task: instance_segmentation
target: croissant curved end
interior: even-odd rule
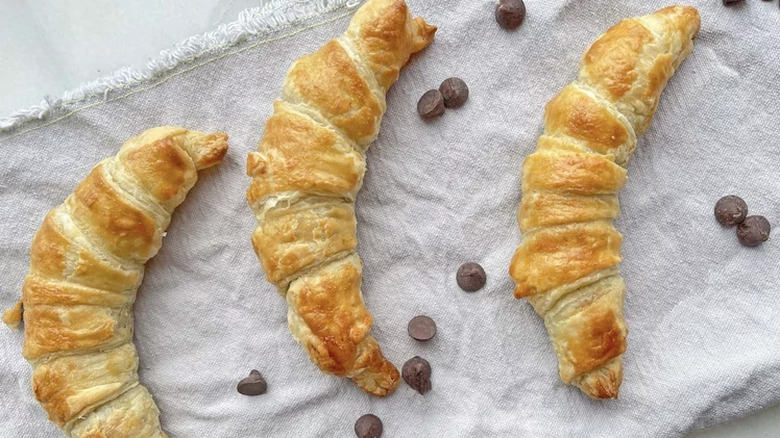
[[[594,399],[613,399],[618,397],[619,388],[622,382],[623,376],[622,358],[619,356],[605,364],[601,367],[584,374],[576,378],[572,383],[576,386],[584,393]]]
[[[680,30],[691,39],[694,39],[700,31],[701,23],[701,18],[697,9],[690,6],[670,6],[656,12],[657,14],[672,20],[677,24],[679,30]]]
[[[14,330],[18,329],[22,320],[22,301],[18,301],[10,308],[4,311],[2,318],[2,320],[9,328]]]
[[[187,151],[192,157],[198,170],[204,169],[220,163],[227,152],[228,146],[228,135],[222,132],[218,132],[207,134],[196,131],[191,131],[186,134],[184,146]]]
[[[400,382],[400,375],[398,371],[392,363],[384,357],[377,341],[373,336],[369,335],[358,344],[358,352],[353,368],[358,371],[350,376],[357,386],[363,390],[373,395],[382,397],[391,393],[396,389]]]
[[[421,17],[412,17],[411,12],[405,0],[373,0],[357,10],[350,24],[351,31],[365,26],[397,31],[401,29],[392,29],[397,25],[405,29],[412,37],[411,53],[415,53],[427,47],[433,40],[437,27],[429,24]]]
[[[398,386],[400,382],[400,374],[393,364],[384,358],[379,365],[366,368],[351,378],[355,384],[363,390],[373,395],[381,397],[388,395],[394,391]]]
[[[421,17],[415,17],[413,20],[414,31],[412,45],[412,54],[420,51],[427,47],[433,40],[437,27],[428,23]]]

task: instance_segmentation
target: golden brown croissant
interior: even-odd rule
[[[294,337],[304,348],[314,363],[324,372],[352,378],[360,388],[374,395],[383,396],[393,391],[399,383],[399,372],[382,354],[377,341],[368,333],[373,319],[364,306],[361,289],[362,263],[355,250],[357,244],[354,202],[365,172],[365,151],[377,135],[386,104],[385,95],[412,53],[422,50],[431,42],[436,28],[411,15],[404,0],[371,0],[358,10],[345,33],[314,52],[297,60],[290,68],[283,87],[282,99],[274,102],[274,113],[268,120],[257,152],[249,153],[246,173],[253,178],[246,197],[259,222],[251,240],[269,280],[287,300],[289,327]]]
[[[516,284],[515,297],[527,297],[538,314],[543,318],[558,358],[561,379],[595,398],[616,398],[622,378],[622,354],[626,348],[627,327],[623,315],[624,283],[618,271],[622,236],[611,223],[619,214],[617,193],[627,180],[625,166],[636,145],[636,138],[647,130],[667,81],[691,50],[700,26],[700,14],[692,7],[669,7],[646,16],[624,20],[599,37],[582,58],[578,79],[567,86],[546,105],[543,131],[534,153],[525,159],[522,171],[522,199],[517,219],[524,237],[511,262],[510,273]]]
[[[227,136],[221,133],[207,134],[175,127],[157,127],[127,141],[116,155],[97,164],[64,203],[49,212],[32,241],[30,269],[23,285],[22,300],[4,314],[3,320],[12,327],[18,326],[23,316],[25,336],[22,355],[33,365],[33,392],[53,422],[71,437],[109,437],[113,438],[166,437],[160,426],[158,409],[150,394],[137,380],[138,357],[132,341],[133,328],[132,307],[143,275],[144,263],[158,252],[173,211],[184,199],[197,180],[197,170],[220,163],[227,150]]]

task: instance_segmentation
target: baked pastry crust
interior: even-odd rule
[[[668,80],[693,47],[693,41],[700,28],[700,18],[696,8],[673,6],[642,17],[626,19],[609,29],[588,49],[581,62],[578,79],[567,86],[546,105],[543,133],[534,152],[525,159],[522,170],[522,198],[517,220],[524,237],[511,262],[510,274],[516,283],[515,297],[526,297],[544,321],[557,355],[561,379],[595,398],[616,398],[622,379],[622,355],[626,348],[627,328],[623,314],[624,283],[618,271],[622,236],[611,223],[619,215],[618,192],[626,182],[625,166],[636,145],[636,139],[648,129],[662,92]]]
[[[385,92],[396,80],[411,54],[421,50],[431,42],[436,28],[412,16],[404,0],[371,0],[357,11],[346,32],[314,52],[299,59],[291,66],[283,86],[282,99],[274,102],[274,113],[266,122],[265,133],[256,152],[249,153],[246,172],[252,179],[246,196],[259,224],[252,236],[253,245],[268,279],[286,299],[289,305],[288,320],[291,332],[317,366],[326,373],[352,378],[364,391],[379,396],[387,395],[396,388],[400,380],[399,372],[382,354],[377,342],[369,332],[373,320],[364,305],[361,291],[362,263],[355,251],[357,243],[354,203],[366,169],[365,151],[377,136],[386,105]]]
[[[4,313],[3,321],[17,328],[23,317],[25,334],[23,354],[33,367],[32,390],[50,419],[69,436],[80,438],[166,437],[159,424],[159,412],[151,396],[138,380],[138,358],[133,342],[132,306],[143,275],[144,263],[157,253],[174,208],[180,204],[197,179],[197,170],[219,163],[227,150],[227,136],[221,133],[207,134],[175,127],[157,127],[127,141],[116,155],[97,164],[64,203],[48,213],[33,240],[30,252],[30,270],[24,281],[21,301]]]

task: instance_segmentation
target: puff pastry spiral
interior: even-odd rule
[[[97,164],[64,203],[49,212],[32,241],[30,269],[22,287],[22,300],[4,314],[3,320],[14,328],[24,321],[23,355],[33,366],[33,392],[51,420],[69,436],[76,438],[137,438],[166,437],[160,426],[158,409],[150,394],[138,381],[138,357],[132,341],[133,323],[132,307],[144,273],[144,263],[158,252],[173,211],[197,181],[197,170],[219,163],[227,150],[227,136],[221,133],[209,134],[173,127],[157,127],[127,141],[116,155]]]
[[[248,155],[247,174],[253,178],[246,197],[259,222],[251,241],[268,279],[288,302],[288,323],[293,336],[304,348],[314,363],[324,372],[351,378],[362,390],[381,397],[393,391],[399,383],[399,372],[383,355],[375,338],[369,332],[373,320],[364,305],[361,289],[362,263],[355,250],[357,243],[354,204],[366,168],[365,151],[377,136],[385,109],[385,95],[412,54],[425,48],[432,40],[436,28],[411,15],[403,0],[371,0],[357,11],[346,32],[314,52],[299,59],[291,66],[284,83],[281,100],[274,102],[274,113],[266,122],[264,135],[257,151]]]
[[[511,262],[510,274],[516,283],[515,297],[526,297],[544,321],[558,358],[560,377],[565,383],[574,385],[593,398],[616,398],[622,379],[622,355],[626,348],[627,327],[623,315],[624,283],[618,271],[622,236],[611,223],[620,214],[617,193],[627,180],[625,166],[636,145],[636,139],[648,129],[663,89],[677,67],[691,51],[700,26],[700,17],[695,8],[674,6],[643,17],[624,20],[607,31],[588,49],[581,62],[578,79],[567,86],[545,106],[544,133],[539,139],[535,151],[525,159],[522,170],[522,198],[517,221],[524,237]]]

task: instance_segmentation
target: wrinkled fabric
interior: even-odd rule
[[[556,359],[541,320],[526,301],[514,299],[507,267],[520,238],[515,216],[520,197],[520,167],[542,130],[543,105],[577,74],[578,60],[598,35],[624,17],[646,14],[668,4],[662,1],[583,2],[556,0],[527,0],[528,17],[519,31],[504,31],[494,22],[492,1],[409,1],[413,10],[440,27],[433,45],[414,57],[388,95],[388,110],[378,139],[368,152],[368,172],[357,202],[359,249],[365,263],[363,293],[374,318],[373,333],[396,366],[419,354],[433,366],[433,390],[422,397],[405,384],[385,400],[368,396],[347,380],[321,374],[287,332],[286,303],[265,280],[249,240],[256,223],[243,195],[250,181],[244,172],[246,154],[256,147],[290,63],[343,31],[349,20],[342,9],[269,35],[257,35],[223,53],[241,51],[190,63],[143,84],[84,102],[76,113],[27,124],[0,137],[0,273],[0,305],[9,306],[17,299],[28,264],[29,243],[47,211],[64,200],[97,160],[115,154],[124,140],[158,124],[229,133],[231,149],[221,166],[202,172],[199,183],[175,214],[160,253],[149,262],[135,308],[135,339],[141,359],[140,375],[161,407],[163,427],[174,437],[349,437],[360,414],[372,412],[383,420],[387,437],[682,437],[691,430],[743,416],[780,401],[780,239],[775,236],[759,248],[741,248],[732,229],[723,229],[713,218],[714,203],[726,193],[745,198],[752,214],[761,214],[780,227],[779,115],[780,111],[780,14],[775,3],[749,1],[729,9],[717,1],[696,0],[704,23],[694,51],[668,84],[652,126],[628,164],[629,180],[620,197],[623,214],[616,225],[624,235],[622,273],[627,284],[625,313],[630,329],[619,401],[593,401],[559,381]],[[30,368],[20,355],[22,333],[0,331],[0,435],[11,437],[60,437],[30,393]],[[434,120],[422,121],[415,111],[417,98],[449,76],[463,77],[471,89],[467,104]],[[486,288],[471,294],[459,290],[454,279],[457,267],[468,260],[482,263],[488,276]],[[405,331],[410,317],[427,313],[437,321],[438,335],[429,343],[414,342]],[[234,385],[255,367],[268,379],[269,392],[257,398],[238,395]]]

